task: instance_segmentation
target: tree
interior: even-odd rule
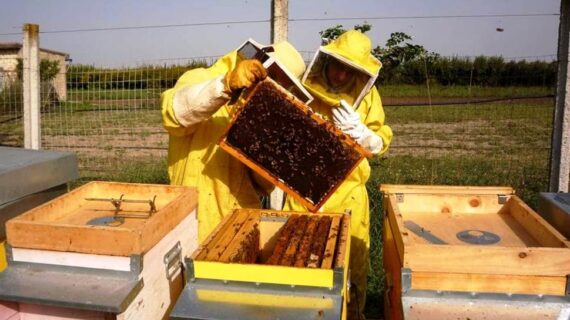
[[[380,75],[379,79],[386,80],[390,80],[399,77],[400,66],[409,62],[413,62],[421,58],[427,58],[429,63],[435,61],[440,55],[428,52],[423,46],[411,43],[412,37],[403,32],[393,32],[383,47],[379,45],[371,50],[371,54],[383,63],[383,69]],[[323,45],[328,43],[336,38],[346,31],[342,25],[337,25],[319,32]],[[364,33],[371,30],[372,26],[366,22],[361,25],[355,25],[354,29]]]
[[[319,33],[321,37],[322,45],[325,45],[337,38],[343,33],[347,31],[347,30],[343,28],[343,25],[336,25],[336,26],[328,28],[324,30],[319,32]],[[361,25],[356,25],[355,24],[354,29],[364,33],[371,30],[372,26],[366,22],[365,22]]]
[[[402,32],[394,32],[386,42],[385,47],[378,46],[372,50],[372,54],[380,60],[383,64],[384,68],[394,68],[409,61],[413,61],[419,58],[429,56],[434,56],[434,53],[429,53],[423,46],[410,43],[408,40],[412,40],[412,37]]]
[[[40,62],[40,81],[45,82],[53,80],[56,77],[60,70],[59,62],[54,60],[50,60],[42,59]],[[19,57],[17,64],[17,70],[18,78],[23,80],[23,60]]]

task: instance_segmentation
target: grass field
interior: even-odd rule
[[[117,89],[113,90],[103,89],[82,90],[78,89],[70,89],[68,92],[67,100],[72,101],[99,100],[115,100],[138,99],[145,99],[156,98],[160,97],[161,89]]]
[[[430,93],[432,97],[486,97],[501,98],[523,96],[542,96],[554,94],[554,88],[548,87],[502,87],[462,86],[444,86],[436,84],[430,84]],[[378,87],[382,97],[425,97],[428,93],[427,86],[409,85],[386,85]]]
[[[429,106],[385,106],[387,122],[395,132],[390,151],[386,156],[371,160],[372,175],[367,185],[371,203],[371,258],[368,294],[367,315],[372,318],[380,316],[382,309],[383,282],[381,233],[382,229],[382,197],[378,190],[380,184],[506,185],[514,187],[522,198],[536,208],[538,192],[547,190],[553,102],[552,98],[517,101],[502,101],[490,103]],[[150,183],[168,183],[165,161],[168,136],[160,125],[161,118],[157,103],[158,93],[153,91],[122,90],[114,92],[98,91],[93,92],[71,91],[69,101],[56,106],[42,116],[43,145],[49,149],[70,150],[79,156],[82,179],[76,185],[92,180],[105,180]],[[435,98],[476,97],[509,98],[515,96],[545,96],[553,93],[552,88],[534,87],[492,88],[474,87],[451,87],[431,86],[431,95]],[[380,89],[384,98],[426,97],[426,86],[387,86]],[[0,122],[0,142],[18,140],[18,132],[22,131],[20,121]]]

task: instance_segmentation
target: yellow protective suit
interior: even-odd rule
[[[365,158],[360,164],[348,177],[328,200],[321,209],[324,212],[342,212],[346,209],[351,209],[352,213],[351,220],[350,276],[353,286],[351,290],[356,289],[357,297],[352,297],[351,304],[358,303],[359,312],[363,312],[366,295],[366,288],[370,239],[369,230],[369,199],[365,185],[370,175],[370,167],[368,162]],[[324,48],[341,55],[345,58],[366,68],[372,68],[376,65],[375,73],[379,71],[380,63],[371,59],[371,41],[359,31],[350,31],[345,33]],[[392,131],[389,126],[384,124],[385,118],[380,96],[377,90],[374,86],[364,98],[356,110],[362,122],[383,140],[383,145],[380,155],[387,151],[392,138]],[[317,91],[314,87],[306,87],[316,98],[310,105],[313,110],[328,120],[332,120],[330,101],[325,102],[323,98],[328,92]],[[307,210],[291,197],[287,197],[284,210],[301,211]],[[360,91],[353,94],[358,95]]]
[[[176,116],[174,108],[175,94],[180,91],[223,76],[235,68],[237,61],[237,52],[233,51],[221,58],[211,68],[199,68],[188,71],[180,77],[174,87],[162,93],[162,122],[169,134],[168,165],[168,172],[171,184],[197,187],[199,193],[198,208],[199,242],[202,242],[224,217],[236,208],[260,208],[260,201],[248,168],[220,148],[217,143],[230,122],[232,108],[226,104],[220,107],[215,113],[204,120],[197,123],[191,122],[193,126],[184,126]],[[300,55],[289,43],[284,42],[274,45],[276,59],[299,76],[305,68],[304,63]]]

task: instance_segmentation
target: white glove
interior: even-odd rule
[[[363,147],[370,151],[373,154],[378,154],[382,150],[383,144],[382,139],[369,129],[361,122],[359,114],[355,111],[352,108],[346,101],[341,100],[340,105],[332,109],[333,121],[336,126],[344,133],[348,135]]]

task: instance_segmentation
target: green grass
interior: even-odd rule
[[[82,170],[80,179],[72,182],[71,188],[75,188],[91,181],[111,181],[131,183],[164,184],[169,184],[167,169],[166,159],[151,162],[145,161],[132,161],[127,164],[123,164],[116,167],[116,170],[103,172],[99,171]]]
[[[430,92],[432,97],[488,97],[499,98],[525,96],[542,96],[554,94],[555,88],[545,87],[488,87],[474,86],[470,88],[469,86],[444,86],[437,84],[430,84]],[[427,97],[428,92],[426,85],[380,85],[379,90],[382,97]]]
[[[437,84],[431,84],[430,89],[431,97],[491,97],[498,98],[528,96],[542,96],[554,94],[555,88],[545,87],[502,87],[462,86],[444,86]],[[159,99],[163,89],[90,89],[86,90],[76,89],[68,89],[67,101],[100,100],[118,100],[141,99]],[[380,85],[379,90],[382,97],[426,97],[428,92],[426,85]]]
[[[77,89],[69,89],[67,95],[67,100],[70,101],[95,100],[116,100],[139,99],[158,99],[163,89],[92,89],[85,90]]]
[[[42,130],[44,135],[83,136],[88,136],[100,134],[127,132],[134,132],[138,134],[144,134],[144,130],[136,130],[142,126],[154,125],[157,131],[162,129],[161,124],[161,115],[159,110],[137,109],[133,107],[129,108],[115,109],[110,108],[92,109],[88,106],[82,105],[77,108],[69,108],[64,112],[52,114],[46,114],[42,120]],[[84,108],[95,111],[82,112]]]
[[[532,104],[512,103],[504,103],[498,103],[459,105],[427,106],[388,106],[384,108],[386,115],[387,123],[407,124],[410,123],[443,123],[473,121],[498,121],[503,120],[522,121],[529,121],[528,125],[537,125],[541,126],[552,121],[553,104],[540,102]]]

